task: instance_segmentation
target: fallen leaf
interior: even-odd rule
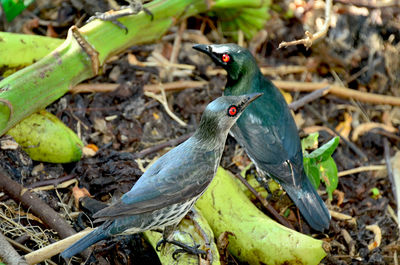
[[[79,199],[86,196],[91,197],[91,195],[87,189],[85,188],[79,188],[78,186],[74,186],[76,187],[73,187],[72,191],[75,202],[76,209],[77,208],[79,208]]]
[[[348,137],[351,131],[352,116],[347,112],[345,112],[344,115],[344,121],[340,122],[336,127],[335,129],[345,138],[348,139]]]

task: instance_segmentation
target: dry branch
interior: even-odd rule
[[[321,89],[317,90],[316,90],[305,96],[296,101],[289,104],[289,108],[295,111],[301,107],[319,98],[324,96],[329,93],[330,89],[330,86],[328,86]]]
[[[330,93],[339,97],[348,99],[351,98],[360,101],[375,104],[384,104],[391,105],[400,106],[400,98],[398,97],[389,96],[371,93],[363,92],[351,89],[341,86],[333,84],[331,85],[327,83],[300,82],[290,81],[282,81],[274,80],[273,83],[279,88],[288,91],[292,91],[309,92],[323,88],[330,85]]]
[[[192,88],[201,87],[207,84],[207,82],[203,81],[176,81],[178,82],[173,82],[161,84],[156,84],[144,85],[144,92],[160,93],[163,88],[165,92],[178,91],[183,90],[188,88]]]
[[[386,170],[386,165],[371,165],[367,166],[364,166],[338,172],[338,177],[340,177],[352,174],[368,171],[377,171]]]
[[[269,204],[267,200],[260,195],[247,181],[247,180],[240,175],[239,174],[235,174],[235,177],[239,179],[243,185],[244,184],[250,191],[261,203],[266,210],[275,217],[278,222],[283,225],[291,229],[295,229],[294,228],[286,219],[279,215],[273,207]]]
[[[341,86],[333,84],[325,83],[302,82],[273,80],[272,82],[279,88],[283,90],[294,92],[295,91],[306,92],[310,92],[322,89],[328,86],[330,86],[329,93],[342,98],[358,100],[359,101],[374,104],[385,104],[389,105],[400,106],[400,98],[398,97],[389,96],[371,93],[363,92]],[[204,81],[179,81],[175,82],[165,83],[161,85],[156,84],[154,85],[145,85],[144,88],[145,91],[156,93],[160,92],[160,86],[167,92],[174,91],[180,91],[189,88],[201,87],[208,83]]]
[[[3,191],[16,201],[20,203],[27,208],[28,208],[46,224],[57,232],[61,238],[65,238],[76,233],[64,219],[50,207],[34,194],[29,191],[19,184],[11,179],[8,175],[4,173],[4,170],[0,168],[0,191]]]
[[[69,92],[73,94],[80,93],[84,93],[103,92],[111,92],[117,89],[120,85],[121,84],[107,83],[99,83],[95,84],[79,84],[76,86],[70,89]]]
[[[321,29],[321,30],[316,33],[312,34],[311,32],[307,31],[305,32],[306,38],[294,41],[286,42],[282,42],[280,43],[278,48],[281,48],[295,45],[302,44],[307,48],[309,48],[312,46],[313,42],[319,39],[324,37],[327,33],[328,31],[331,18],[332,2],[332,0],[326,0],[325,7],[325,21]]]

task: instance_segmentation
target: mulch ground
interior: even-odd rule
[[[168,150],[162,143],[177,139],[172,146],[183,140],[195,130],[205,106],[221,94],[225,81],[224,74],[213,74],[209,71],[216,68],[210,59],[192,49],[193,41],[183,38],[176,63],[195,66],[195,71],[159,65],[151,66],[145,62],[155,62],[158,55],[170,60],[177,26],[157,43],[132,47],[119,56],[111,59],[104,67],[101,75],[86,82],[90,84],[103,83],[120,84],[113,92],[103,93],[67,94],[46,109],[58,116],[65,124],[77,132],[84,143],[96,145],[99,149],[95,156],[83,158],[80,162],[65,165],[35,162],[20,150],[0,150],[0,165],[12,178],[26,187],[38,187],[60,178],[79,180],[79,187],[86,188],[95,199],[105,201],[128,191],[142,174],[141,169]],[[262,35],[247,44],[252,48],[260,66],[272,69],[284,66],[303,66],[305,70],[294,73],[282,71],[268,77],[279,80],[336,83],[361,91],[400,97],[399,83],[400,71],[400,8],[357,7],[349,3],[335,4],[333,19],[335,23],[325,38],[308,49],[299,45],[277,50],[280,42],[303,37],[304,29],[314,25],[315,18],[323,14],[323,9],[297,1],[300,8],[291,19],[284,18],[283,12],[271,11],[272,17]],[[400,247],[399,240],[399,228],[393,213],[397,208],[387,169],[347,174],[341,177],[332,201],[328,201],[324,187],[320,188],[322,196],[331,210],[353,217],[350,221],[339,217],[332,219],[329,231],[324,234],[315,234],[302,219],[299,223],[296,207],[284,196],[270,199],[277,212],[289,206],[290,212],[288,219],[297,229],[331,243],[330,251],[322,264],[395,264]],[[381,104],[374,105],[355,100],[328,95],[307,104],[294,113],[301,138],[314,131],[319,131],[321,144],[332,138],[332,129],[338,131],[349,140],[341,142],[333,157],[340,172],[362,166],[388,164],[386,157],[393,157],[399,147],[400,108]],[[23,32],[29,30],[36,34],[50,34],[64,39],[68,28],[81,17],[92,15],[84,8],[78,12],[71,1],[49,5],[39,1],[4,30]],[[157,264],[157,256],[150,246],[138,235],[120,237],[97,245],[89,261],[92,264]],[[0,211],[14,218],[21,226],[15,231],[4,221],[0,228],[6,236],[32,249],[36,249],[57,240],[57,236],[26,209],[22,208],[18,219],[18,204],[0,192]],[[62,189],[37,192],[38,196],[59,213],[78,231],[89,225],[89,219],[78,211],[91,212],[83,207],[79,210],[74,206],[71,186]],[[204,85],[166,93],[169,109],[187,125],[182,126],[166,112],[164,107],[157,99],[145,95],[146,85],[187,81],[207,81]],[[249,160],[233,138],[229,136],[221,163],[224,168],[237,174]],[[380,129],[357,129],[362,132],[354,139],[356,129],[369,121],[393,127],[394,132],[387,132]],[[232,41],[212,32],[212,28],[206,27],[202,34],[214,43]],[[203,16],[187,20],[187,32],[198,32]],[[29,26],[34,18],[58,21],[58,28],[45,25]],[[304,97],[304,92],[290,92],[294,100]],[[280,8],[287,11],[290,5],[288,1],[279,3]],[[242,264],[231,259],[230,264]],[[56,257],[52,260],[57,263],[62,262]],[[26,226],[29,232],[21,229]]]

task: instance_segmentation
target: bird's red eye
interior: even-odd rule
[[[237,114],[237,110],[238,110],[236,106],[230,106],[228,110],[228,115],[231,116],[235,116]]]
[[[225,62],[229,62],[230,60],[230,56],[227,54],[223,54],[222,57],[222,61]]]

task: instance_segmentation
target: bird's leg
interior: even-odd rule
[[[269,187],[269,182],[265,175],[260,173],[261,172],[256,172],[259,174],[255,174],[255,177],[257,181],[261,186],[265,188],[268,193],[267,198],[265,199],[269,200],[272,196],[272,193]]]
[[[87,22],[90,22],[95,19],[99,19],[105,21],[110,21],[122,29],[124,29],[127,34],[128,30],[127,27],[122,24],[122,23],[116,20],[119,18],[124,17],[126,16],[138,14],[142,10],[147,14],[151,16],[151,20],[155,19],[154,18],[153,14],[146,8],[143,7],[141,0],[125,0],[130,4],[127,6],[121,6],[121,10],[125,10],[123,12],[119,12],[117,13],[114,11],[109,11],[104,13],[96,12],[94,16],[90,17]]]
[[[163,246],[170,241],[167,239],[170,237],[176,228],[177,226],[177,224],[174,225],[166,226],[163,231],[162,234],[162,239],[158,242],[156,246],[156,250],[159,251],[161,250],[161,246]]]
[[[163,234],[163,238],[157,243],[156,248],[157,251],[160,251],[161,246],[166,245],[164,244],[169,243],[177,246],[181,248],[176,250],[175,250],[172,255],[173,258],[176,259],[176,256],[181,253],[186,253],[196,255],[200,255],[205,256],[207,255],[206,251],[199,249],[200,245],[190,246],[178,241],[170,239],[168,238],[171,236],[177,225],[172,225],[170,226],[165,226]]]

